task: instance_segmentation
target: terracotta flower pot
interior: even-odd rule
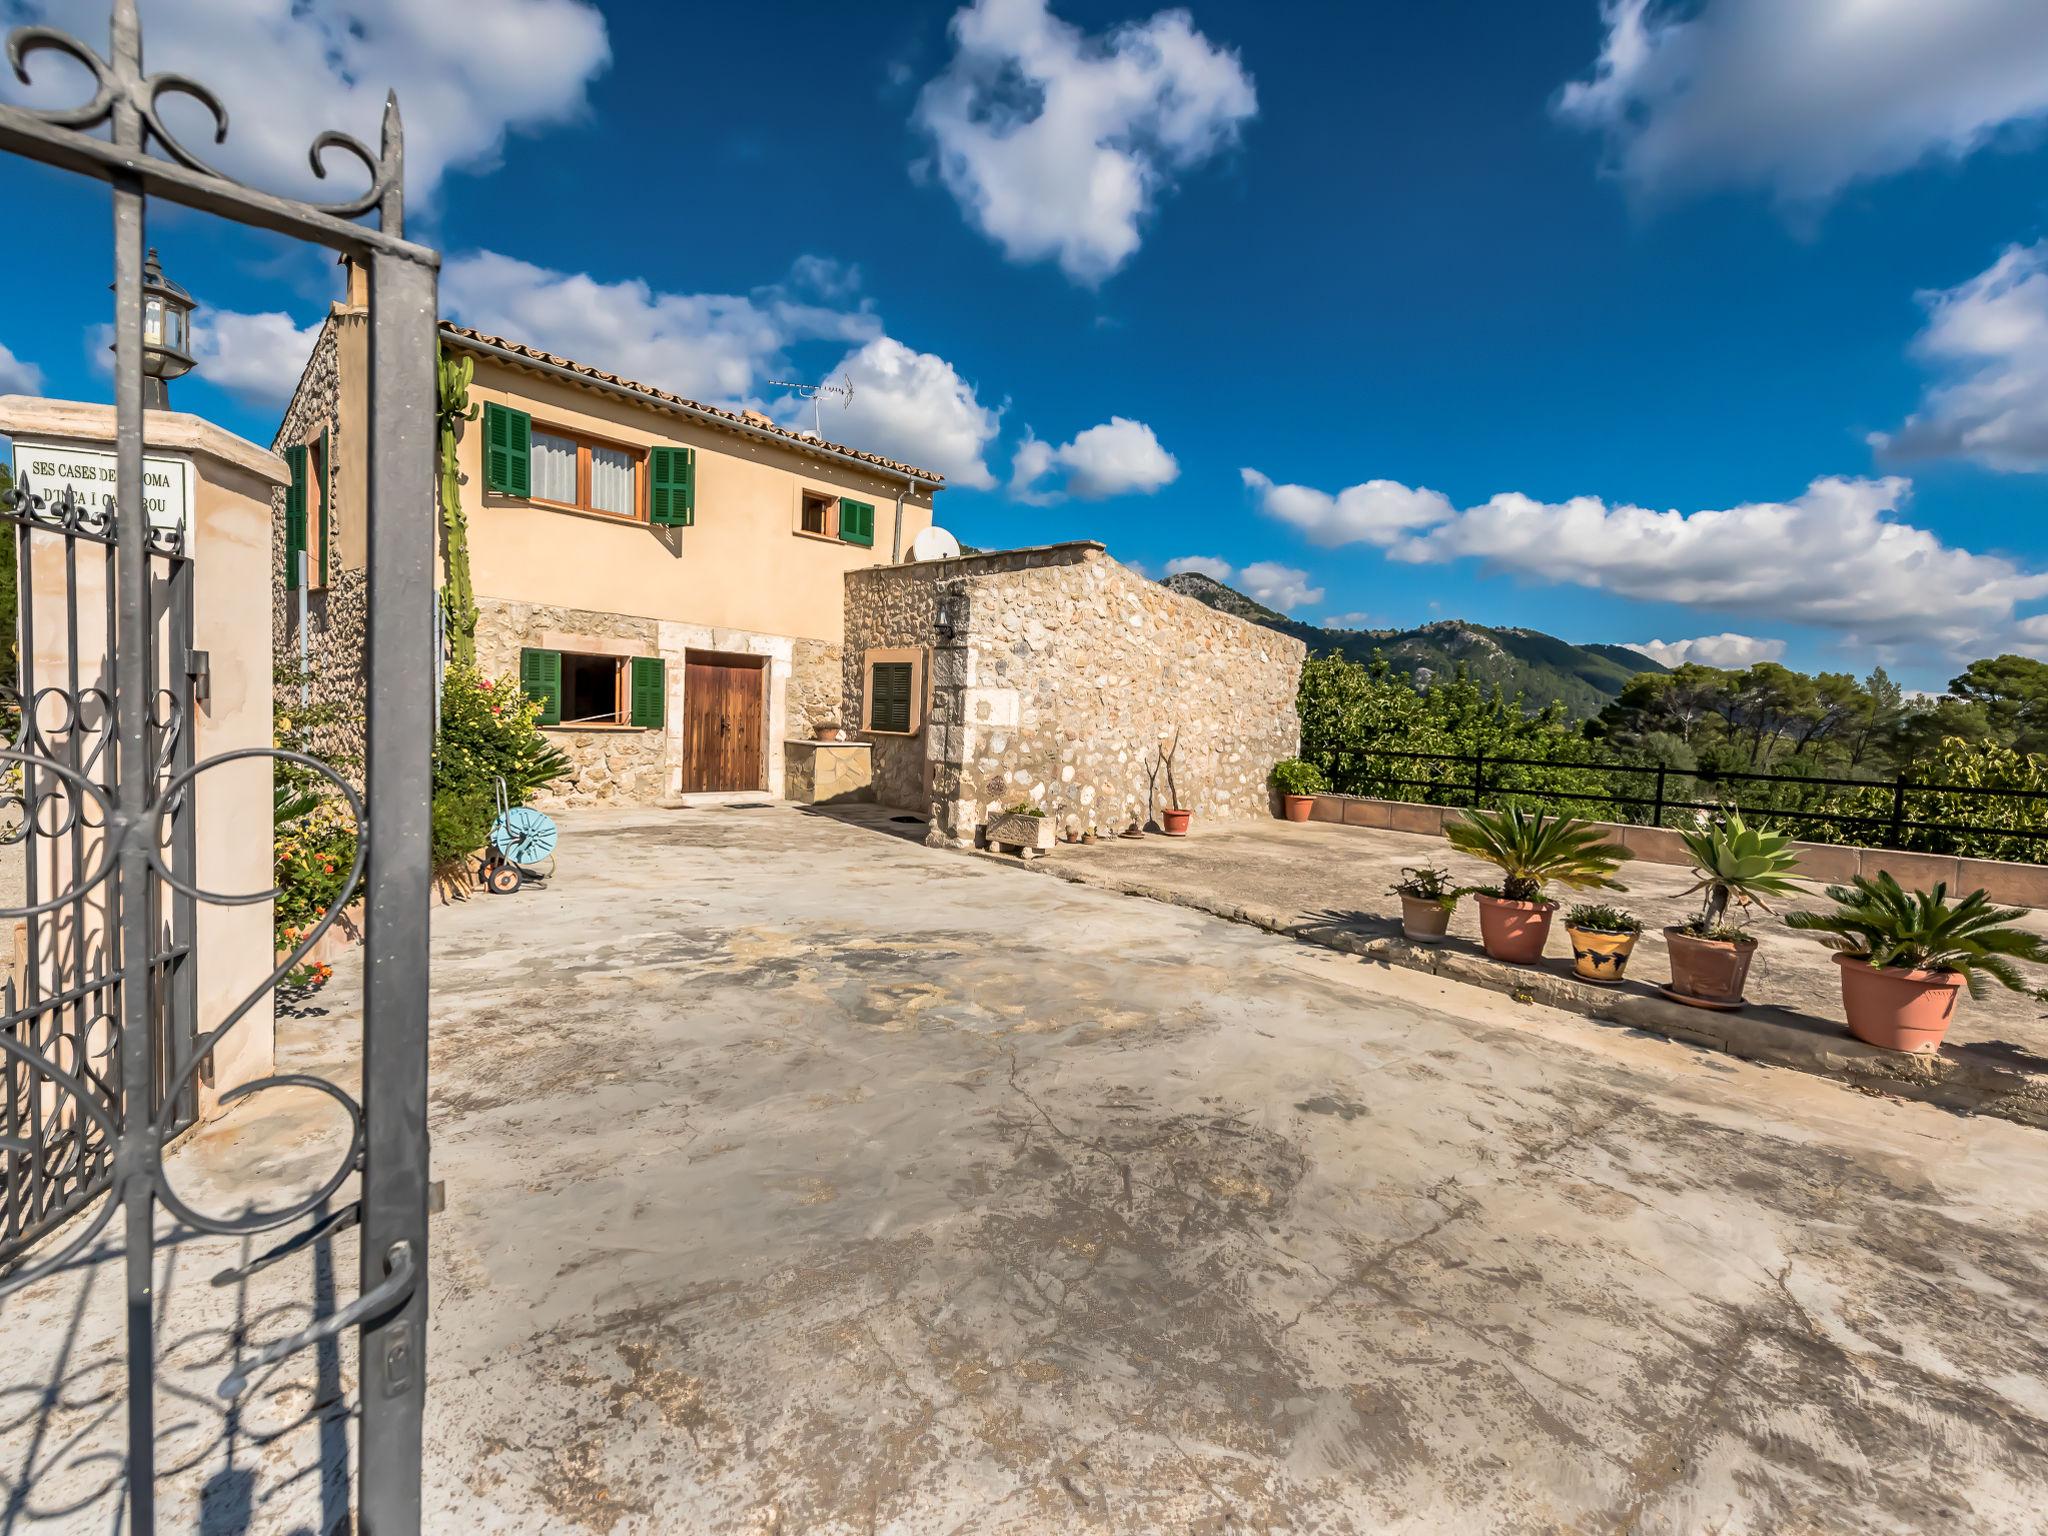
[[[1166,836],[1187,836],[1192,814],[1192,810],[1176,808],[1165,808],[1160,811],[1161,829]]]
[[[1483,948],[1489,957],[1511,963],[1528,964],[1541,959],[1556,904],[1546,901],[1512,901],[1482,894],[1477,897]]]
[[[1619,933],[1582,929],[1567,924],[1567,933],[1573,951],[1575,974],[1583,979],[1604,984],[1618,983],[1624,979],[1626,965],[1639,936],[1634,933]]]
[[[1452,910],[1441,902],[1428,898],[1421,898],[1403,894],[1401,898],[1402,908],[1402,929],[1405,937],[1414,942],[1426,944],[1440,943],[1446,935]]]
[[[1960,973],[1874,968],[1861,958],[1840,953],[1834,957],[1841,974],[1843,1002],[1850,1032],[1858,1039],[1886,1049],[1922,1054],[1937,1052],[1953,1017],[1965,979]]]
[[[1305,822],[1310,819],[1315,797],[1311,795],[1300,795],[1288,794],[1283,796],[1285,818],[1291,822]]]
[[[1756,948],[1755,941],[1742,942],[1703,939],[1672,927],[1664,929],[1669,955],[1672,978],[1669,991],[1714,1005],[1733,1006],[1742,1004],[1746,980]]]

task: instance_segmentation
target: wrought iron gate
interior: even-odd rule
[[[249,1234],[299,1222],[359,1177],[360,1293],[356,1300],[249,1362],[223,1390],[234,1391],[250,1370],[354,1324],[360,1345],[359,1529],[387,1536],[419,1529],[427,1220],[426,1037],[430,758],[434,632],[433,426],[437,253],[403,239],[402,135],[395,97],[388,103],[378,153],[340,132],[321,133],[308,152],[316,175],[332,150],[361,162],[370,183],[357,197],[316,205],[250,189],[210,166],[165,128],[158,103],[172,94],[200,101],[226,141],[228,116],[205,86],[172,73],[146,74],[136,0],[114,0],[106,56],[54,28],[26,26],[7,39],[8,62],[25,83],[33,54],[62,53],[91,72],[92,99],[66,110],[0,107],[0,148],[112,185],[117,494],[98,508],[16,487],[6,511],[22,563],[22,635],[31,632],[30,546],[58,547],[67,573],[103,565],[106,612],[98,634],[82,626],[75,580],[65,618],[72,662],[61,677],[35,677],[23,643],[16,736],[0,754],[29,885],[26,903],[0,913],[28,924],[30,951],[17,992],[0,998],[5,1104],[0,1106],[1,1260],[72,1219],[55,1252],[31,1254],[0,1282],[1,1297],[86,1256],[119,1214],[126,1283],[129,1529],[154,1531],[154,1229],[157,1207],[198,1232]],[[298,754],[251,748],[192,760],[191,563],[178,532],[150,529],[143,503],[143,272],[147,199],[155,197],[338,250],[367,265],[371,283],[366,770],[361,798],[330,767]],[[282,1209],[225,1217],[193,1210],[163,1177],[163,1146],[192,1116],[195,1081],[217,1045],[317,942],[361,884],[366,922],[362,1103],[329,1081],[286,1072],[236,1088],[224,1100],[287,1084],[325,1091],[350,1113],[348,1155],[319,1191]],[[347,889],[289,959],[221,1020],[195,1018],[192,953],[195,905],[264,902],[276,894],[205,892],[194,883],[192,781],[211,767],[246,757],[289,757],[327,776],[357,814],[358,846]]]

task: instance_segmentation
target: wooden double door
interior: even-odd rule
[[[757,791],[765,788],[765,673],[763,658],[688,652],[685,667],[682,791],[686,793],[729,791]]]

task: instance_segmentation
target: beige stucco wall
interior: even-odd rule
[[[189,460],[195,467],[193,518],[186,545],[193,558],[193,647],[209,655],[208,698],[193,711],[194,761],[272,743],[272,691],[267,608],[251,596],[264,591],[271,560],[271,497],[287,474],[281,459],[192,415],[152,411],[145,418],[148,451]],[[262,892],[273,884],[271,762],[258,756],[205,770],[194,779],[195,884],[202,890],[230,894]],[[274,963],[271,903],[232,905],[199,902],[195,915],[196,1030],[214,1028],[265,980]],[[32,533],[30,567],[35,620],[28,641],[38,679],[62,678],[73,657],[64,620],[66,572],[61,538]],[[111,406],[8,397],[0,400],[0,432],[25,439],[60,441],[110,451],[116,434]],[[211,1078],[198,1084],[201,1115],[212,1115],[226,1090],[270,1072],[274,1059],[274,999],[266,992],[214,1050]],[[82,558],[77,562],[78,668],[87,683],[107,672],[103,628],[97,619],[107,598],[104,561]],[[76,966],[78,945],[89,949],[100,942],[90,915],[81,933],[46,924],[43,964]],[[61,890],[67,864],[45,870],[43,900]]]
[[[870,651],[923,645],[929,653],[928,717],[916,737],[875,736],[875,785],[883,803],[917,808],[932,817],[932,842],[969,844],[992,812],[1022,802],[1042,808],[1063,834],[1149,823],[1175,798],[1202,822],[1272,815],[1268,776],[1274,763],[1299,751],[1296,697],[1306,648],[1297,640],[1209,608],[1128,570],[1092,544],[1076,544],[861,573],[849,580],[845,677],[852,720]],[[954,614],[954,634],[941,638],[933,623],[942,599]],[[1173,750],[1170,798],[1163,750]]]
[[[844,577],[849,570],[889,563],[896,538],[897,497],[904,482],[658,411],[650,407],[479,357],[471,399],[528,411],[540,430],[551,425],[637,448],[673,443],[696,449],[696,520],[693,528],[663,529],[602,515],[571,512],[485,494],[481,420],[466,425],[459,450],[469,522],[473,584],[477,595],[834,643],[840,640]],[[799,533],[800,494],[806,488],[869,502],[876,508],[873,548]],[[928,493],[902,501],[901,548],[932,522]]]

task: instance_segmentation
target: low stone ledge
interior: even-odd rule
[[[1818,884],[1845,884],[1859,874],[1873,876],[1885,870],[1910,889],[1945,883],[1952,894],[1983,888],[1994,903],[2048,910],[2048,865],[1968,858],[1848,844],[1822,844],[1794,840],[1791,846],[1798,856],[1797,877]],[[1315,797],[1310,820],[1375,829],[1437,835],[1463,814],[1458,808],[1327,793]],[[1594,822],[1644,862],[1681,866],[1689,861],[1677,831],[1627,823]]]
[[[1099,868],[1047,860],[1024,866],[1075,883],[1192,909],[1380,963],[1414,969],[1699,1048],[1842,1080],[1851,1086],[1887,1092],[1962,1112],[1991,1115],[2035,1127],[2048,1127],[2048,1075],[1951,1047],[1931,1057],[1886,1051],[1857,1040],[1832,1021],[1775,1005],[1751,1004],[1736,1013],[1697,1009],[1669,1000],[1640,981],[1605,987],[1576,979],[1562,958],[1522,967],[1493,960],[1463,939],[1429,947],[1408,942],[1392,921],[1371,924],[1301,922],[1297,914],[1215,900],[1152,882],[1115,876]]]

